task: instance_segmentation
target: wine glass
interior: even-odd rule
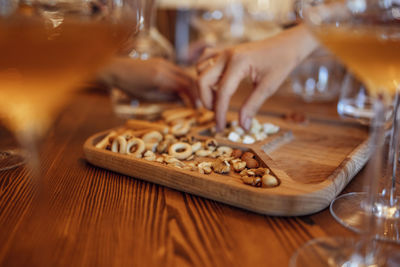
[[[33,0],[29,1],[1,0],[0,6],[0,119],[9,130],[13,132],[18,140],[30,153],[29,162],[33,170],[38,169],[38,160],[35,154],[37,141],[43,138],[51,125],[54,118],[75,90],[104,65],[119,48],[122,42],[126,41],[134,29],[137,22],[137,3],[133,0],[100,0],[96,1],[80,0],[67,1],[63,0]]]
[[[372,155],[367,167],[368,175],[366,179],[367,193],[351,193],[343,195],[332,202],[330,208],[332,215],[341,223],[351,229],[357,229],[362,234],[360,239],[354,240],[335,238],[329,238],[311,241],[299,250],[292,260],[292,266],[303,266],[305,262],[301,260],[306,257],[315,264],[319,261],[328,266],[400,266],[400,258],[398,253],[391,253],[383,247],[375,238],[399,242],[400,223],[399,200],[396,190],[396,175],[399,138],[398,125],[399,115],[399,99],[398,94],[400,78],[400,13],[398,1],[346,0],[317,0],[308,2],[304,10],[306,23],[317,38],[341,60],[365,85],[369,93],[373,98],[374,117],[371,128],[370,144]],[[384,154],[385,135],[389,132],[389,147],[386,162]],[[390,109],[393,102],[393,124],[387,124],[386,115]],[[379,185],[381,180],[384,180],[383,186]]]
[[[140,8],[138,11],[140,15],[140,22],[138,32],[131,36],[126,44],[122,52],[127,55],[127,56],[136,60],[148,60],[152,58],[162,58],[166,60],[173,61],[175,57],[174,50],[172,46],[166,38],[160,34],[155,25],[156,17],[156,8],[157,0],[137,0],[140,4]],[[142,101],[116,87],[110,89],[111,100],[115,114],[119,117],[124,119],[133,118],[138,118],[153,119],[159,115],[162,110],[160,106],[153,104],[146,103],[146,101]],[[158,92],[152,99],[169,100],[171,99],[164,99]]]

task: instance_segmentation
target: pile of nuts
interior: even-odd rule
[[[255,117],[252,121],[250,130],[247,132],[242,128],[238,125],[238,121],[233,121],[229,122],[226,128],[223,133],[223,136],[233,142],[241,143],[246,144],[252,144],[257,141],[261,141],[265,139],[270,135],[274,134],[278,132],[280,128],[274,124],[268,123],[261,124]]]
[[[202,141],[198,140],[192,136],[174,132],[172,125],[169,130],[164,132],[155,130],[151,130],[139,135],[129,129],[119,132],[113,131],[97,144],[96,147],[131,156],[137,158],[160,163],[185,170],[196,171],[202,174],[209,174],[213,172],[220,174],[228,174],[231,170],[240,174],[242,181],[246,184],[254,186],[274,187],[279,185],[278,179],[271,175],[268,168],[260,168],[259,162],[251,152],[244,152],[238,149],[233,149],[227,146],[220,146],[216,140],[212,138]]]

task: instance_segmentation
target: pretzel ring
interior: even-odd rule
[[[227,146],[222,146],[217,149],[217,150],[220,154],[221,155],[229,157],[232,155],[233,149]]]
[[[170,146],[169,151],[169,155],[176,158],[177,159],[182,160],[186,159],[192,155],[192,147],[188,143],[178,142],[180,143],[176,143]]]
[[[122,136],[118,136],[118,137],[114,139],[112,143],[111,150],[113,152],[121,153],[122,154],[126,154],[127,152],[127,143],[126,139]]]
[[[157,131],[150,131],[142,136],[142,140],[146,143],[160,143],[158,142],[162,141],[163,137],[161,133]]]
[[[111,131],[108,135],[104,137],[101,141],[97,143],[95,147],[97,148],[104,149],[108,146],[111,140],[111,138],[115,137],[116,136],[116,132],[115,131]]]
[[[137,158],[142,158],[142,154],[145,150],[145,144],[142,139],[136,138],[131,138],[133,139],[129,140],[126,146],[126,152],[128,155],[132,155],[136,157]],[[132,150],[133,149],[135,150]]]
[[[201,148],[202,150],[202,144],[201,142],[197,142],[193,144],[192,145],[192,152],[194,153],[200,150]]]
[[[172,134],[176,136],[182,136],[188,133],[191,127],[190,128],[190,124],[187,120],[186,122],[175,124],[177,125],[172,126],[171,131]]]

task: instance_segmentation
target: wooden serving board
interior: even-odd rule
[[[326,208],[329,204],[344,188],[364,165],[369,157],[368,132],[366,128],[358,125],[342,121],[309,120],[307,124],[298,124],[289,122],[278,116],[258,116],[259,122],[270,122],[280,126],[282,130],[276,135],[251,145],[233,143],[225,139],[217,139],[220,144],[255,152],[259,160],[270,169],[275,176],[279,178],[280,186],[272,188],[262,188],[249,186],[242,182],[239,175],[232,172],[228,175],[222,175],[214,173],[208,175],[176,168],[159,163],[131,157],[94,147],[109,131],[99,133],[89,138],[84,145],[84,151],[87,160],[94,165],[130,176],[218,201],[255,212],[270,215],[291,216],[311,214]],[[207,131],[198,127],[193,133],[200,138],[206,138]]]

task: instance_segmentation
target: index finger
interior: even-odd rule
[[[217,131],[221,131],[225,128],[226,124],[226,114],[228,110],[231,97],[237,89],[241,80],[245,77],[246,73],[243,71],[241,71],[241,65],[230,62],[221,80],[220,87],[217,93],[216,101],[215,105],[216,121],[216,125]]]

